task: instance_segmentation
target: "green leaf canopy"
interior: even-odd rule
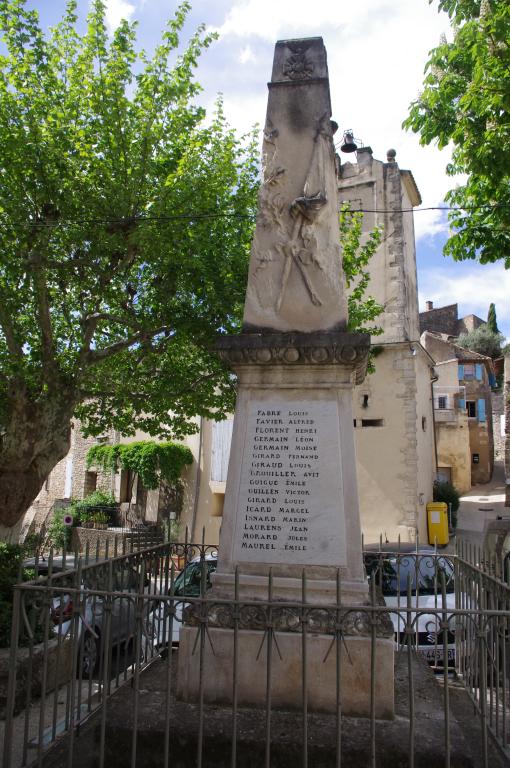
[[[156,436],[181,436],[196,430],[195,415],[218,417],[234,405],[232,379],[211,350],[217,333],[236,331],[241,317],[258,181],[257,149],[254,135],[240,140],[225,122],[220,100],[214,116],[206,122],[204,110],[194,103],[200,89],[193,76],[198,58],[214,39],[200,28],[183,47],[180,37],[190,4],[184,2],[164,29],[161,42],[151,59],[135,47],[135,25],[122,22],[111,39],[107,35],[103,0],[93,1],[85,34],[77,32],[76,1],[70,0],[63,19],[46,38],[39,26],[37,12],[27,10],[22,0],[0,0],[0,32],[3,42],[0,63],[0,516],[11,525],[36,495],[49,471],[68,451],[71,416],[79,417],[88,433],[99,434],[112,427],[127,435],[139,429]]]
[[[436,141],[440,149],[451,143],[453,147],[452,163],[446,169],[451,176],[467,175],[467,180],[456,185],[445,197],[452,208],[449,215],[452,233],[445,247],[445,253],[458,260],[477,259],[483,264],[503,260],[506,268],[510,268],[510,5],[507,0],[440,0],[439,7],[448,14],[454,26],[454,37],[450,43],[445,39],[431,51],[426,67],[423,93],[412,105],[404,126],[420,134],[420,142],[425,145]]]

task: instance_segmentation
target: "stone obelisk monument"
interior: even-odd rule
[[[238,392],[217,567],[210,596],[219,600],[233,597],[236,567],[241,600],[268,600],[268,573],[272,575],[272,597],[279,601],[301,601],[305,571],[307,602],[318,606],[336,603],[339,574],[343,607],[366,604],[368,593],[362,558],[352,411],[352,387],[365,377],[370,336],[348,332],[338,221],[337,181],[326,52],[321,38],[280,41],[276,44],[263,143],[263,181],[259,195],[258,217],[251,254],[242,334],[218,339],[218,352],[238,376]],[[345,712],[369,713],[370,655],[369,623],[360,612],[346,613],[343,642],[346,659],[341,668]],[[264,622],[252,611],[239,630],[240,672],[238,684],[239,703],[263,706],[265,696]],[[212,617],[208,635],[215,652],[206,644],[204,691],[207,701],[228,701],[232,691],[231,673],[233,633],[224,609]],[[301,637],[296,628],[277,624],[278,647],[273,674],[273,702],[280,707],[299,705]],[[327,626],[310,636],[309,706],[322,711],[335,708],[334,653],[324,662],[332,640]],[[193,701],[198,691],[195,626],[184,626],[180,637],[178,694]],[[377,640],[378,671],[378,714],[390,716],[393,706],[393,644],[391,628]]]

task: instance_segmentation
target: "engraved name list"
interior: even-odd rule
[[[337,405],[335,401],[252,401],[248,411],[247,434],[241,470],[239,509],[235,539],[235,555],[237,559],[262,562],[277,562],[329,564],[338,565],[345,561],[345,541],[342,510],[340,447]]]

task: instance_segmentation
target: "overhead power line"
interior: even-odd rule
[[[69,224],[93,224],[125,226],[131,224],[147,222],[163,222],[226,219],[254,220],[257,214],[249,214],[234,212],[223,212],[191,212],[179,214],[155,216],[141,214],[129,217],[94,217],[78,218],[57,216],[49,220],[44,219],[38,220],[12,221],[11,223],[21,226],[34,227],[54,227]],[[498,203],[474,206],[432,206],[413,208],[354,208],[343,212],[347,214],[363,213],[382,214],[418,213],[432,211],[439,211],[443,212],[458,211],[467,213],[484,210],[493,210],[510,207],[510,203]],[[5,219],[9,218],[7,213],[1,211],[0,216]]]

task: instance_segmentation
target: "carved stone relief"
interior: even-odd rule
[[[308,45],[295,43],[296,44],[287,43],[287,47],[291,50],[285,61],[283,67],[283,75],[291,80],[304,79],[308,79],[312,77],[314,72],[314,63],[308,59],[306,53]]]
[[[314,284],[313,275],[315,270],[325,271],[319,252],[316,227],[328,202],[325,177],[330,150],[331,132],[328,115],[324,114],[317,122],[312,155],[308,171],[303,186],[303,194],[291,200],[285,200],[280,186],[286,170],[278,162],[278,131],[269,120],[264,131],[264,179],[259,198],[259,221],[262,227],[275,229],[279,236],[272,248],[258,251],[256,238],[253,243],[257,264],[254,274],[255,279],[271,262],[279,261],[283,266],[274,308],[279,313],[284,299],[291,271],[295,269],[300,275],[312,304],[320,307],[323,301]]]

